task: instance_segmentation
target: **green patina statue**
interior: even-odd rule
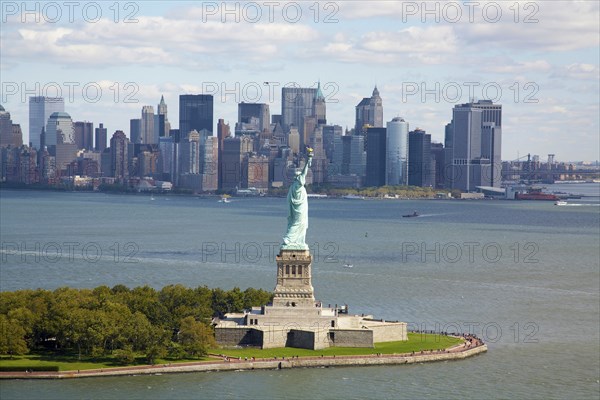
[[[312,163],[312,149],[308,147],[308,159],[302,171],[297,171],[294,180],[289,189],[287,197],[288,205],[288,217],[287,232],[283,239],[283,243],[280,249],[289,250],[308,250],[308,246],[305,242],[305,238],[308,225],[308,208],[307,193],[304,186],[307,172]]]

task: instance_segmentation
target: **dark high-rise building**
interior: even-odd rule
[[[242,173],[248,172],[243,170],[242,166],[244,158],[247,153],[253,152],[254,144],[254,138],[246,135],[226,138],[224,140],[222,159],[222,190],[231,190],[242,187],[242,183],[244,180]]]
[[[128,149],[129,141],[123,131],[117,130],[113,135],[110,141],[111,164],[111,175],[119,181],[125,183],[129,177],[129,168]]]
[[[377,128],[373,127],[367,129],[366,134],[367,145],[366,178],[365,185],[368,187],[375,187],[384,186],[386,183],[386,128]]]
[[[269,129],[270,125],[270,113],[268,104],[260,103],[245,103],[243,102],[238,104],[238,124],[250,124],[252,119],[252,118],[256,118],[258,121],[257,131],[261,132],[266,129]]]
[[[131,119],[130,122],[130,137],[131,143],[137,144],[141,144],[142,142],[141,123],[141,119]]]
[[[466,104],[456,105],[453,109],[452,136],[452,147],[448,149],[451,159],[452,169],[447,175],[447,182],[450,188],[468,192],[474,191],[480,185],[487,186],[487,182],[481,180],[484,175],[484,170],[489,169],[489,160],[482,159],[481,150],[482,110],[472,106],[471,102]]]
[[[446,175],[447,187],[469,192],[475,190],[477,186],[494,186],[499,187],[501,182],[501,138],[502,106],[489,100],[481,100],[475,103],[468,103],[455,106],[453,110],[453,120],[446,132]]]
[[[376,127],[383,127],[383,112],[382,101],[377,88],[376,85],[370,98],[363,98],[356,108],[355,130],[356,134],[363,134],[365,125]]]
[[[271,124],[278,124],[282,125],[282,115],[280,114],[272,114],[271,117]]]
[[[223,119],[218,119],[217,129],[218,151],[218,187],[220,190],[223,186],[223,179],[222,174],[223,168],[222,164],[223,154],[224,140],[231,135],[229,124],[225,124]]]
[[[417,128],[413,131],[409,132],[408,139],[409,143],[408,146],[409,150],[408,154],[408,184],[411,186],[428,187],[433,186],[432,175],[435,172],[431,170],[432,161],[431,152],[431,136],[424,131]]]
[[[431,142],[431,156],[435,163],[435,179],[431,179],[435,183],[434,188],[445,188],[445,168],[446,164],[445,159],[445,150],[442,143]]]
[[[342,126],[338,125],[325,125],[321,128],[323,128],[323,145],[326,157],[329,161],[333,161],[334,157],[334,146],[335,138],[343,136],[343,130]]]
[[[214,132],[213,123],[213,95],[208,95],[201,94],[197,95],[179,95],[179,123],[180,137],[182,138],[187,137],[187,135],[190,131],[195,130],[199,132],[204,129],[211,133]]]
[[[107,128],[104,128],[103,123],[100,123],[98,128],[95,128],[95,150],[102,153],[107,146]]]
[[[74,142],[78,149],[93,150],[93,123],[85,121],[77,121],[73,123],[74,127]]]

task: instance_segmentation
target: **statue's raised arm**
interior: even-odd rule
[[[283,239],[282,249],[303,250],[308,250],[308,246],[305,242],[306,231],[308,227],[308,206],[306,189],[304,187],[308,170],[311,166],[312,162],[312,149],[308,147],[308,158],[301,172],[297,172],[288,192],[287,198],[288,206],[288,217],[287,232]]]

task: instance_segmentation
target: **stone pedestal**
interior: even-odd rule
[[[274,292],[273,307],[315,307],[314,290],[312,284],[312,258],[309,250],[288,250],[282,249],[276,258],[277,266],[277,283]]]

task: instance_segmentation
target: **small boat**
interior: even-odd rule
[[[151,194],[150,200],[153,201],[155,200],[154,196],[152,195]]]
[[[344,266],[344,268],[353,268],[353,265],[348,263],[345,263]]]
[[[221,198],[221,199],[217,201],[220,203],[228,203],[232,202],[228,199],[230,198],[223,197],[225,198]]]
[[[420,214],[416,211],[415,211],[411,214],[403,215],[401,216],[407,218],[414,217],[418,217]]]
[[[558,206],[566,206],[568,203],[566,201],[558,200],[560,201],[556,201],[554,204]]]

